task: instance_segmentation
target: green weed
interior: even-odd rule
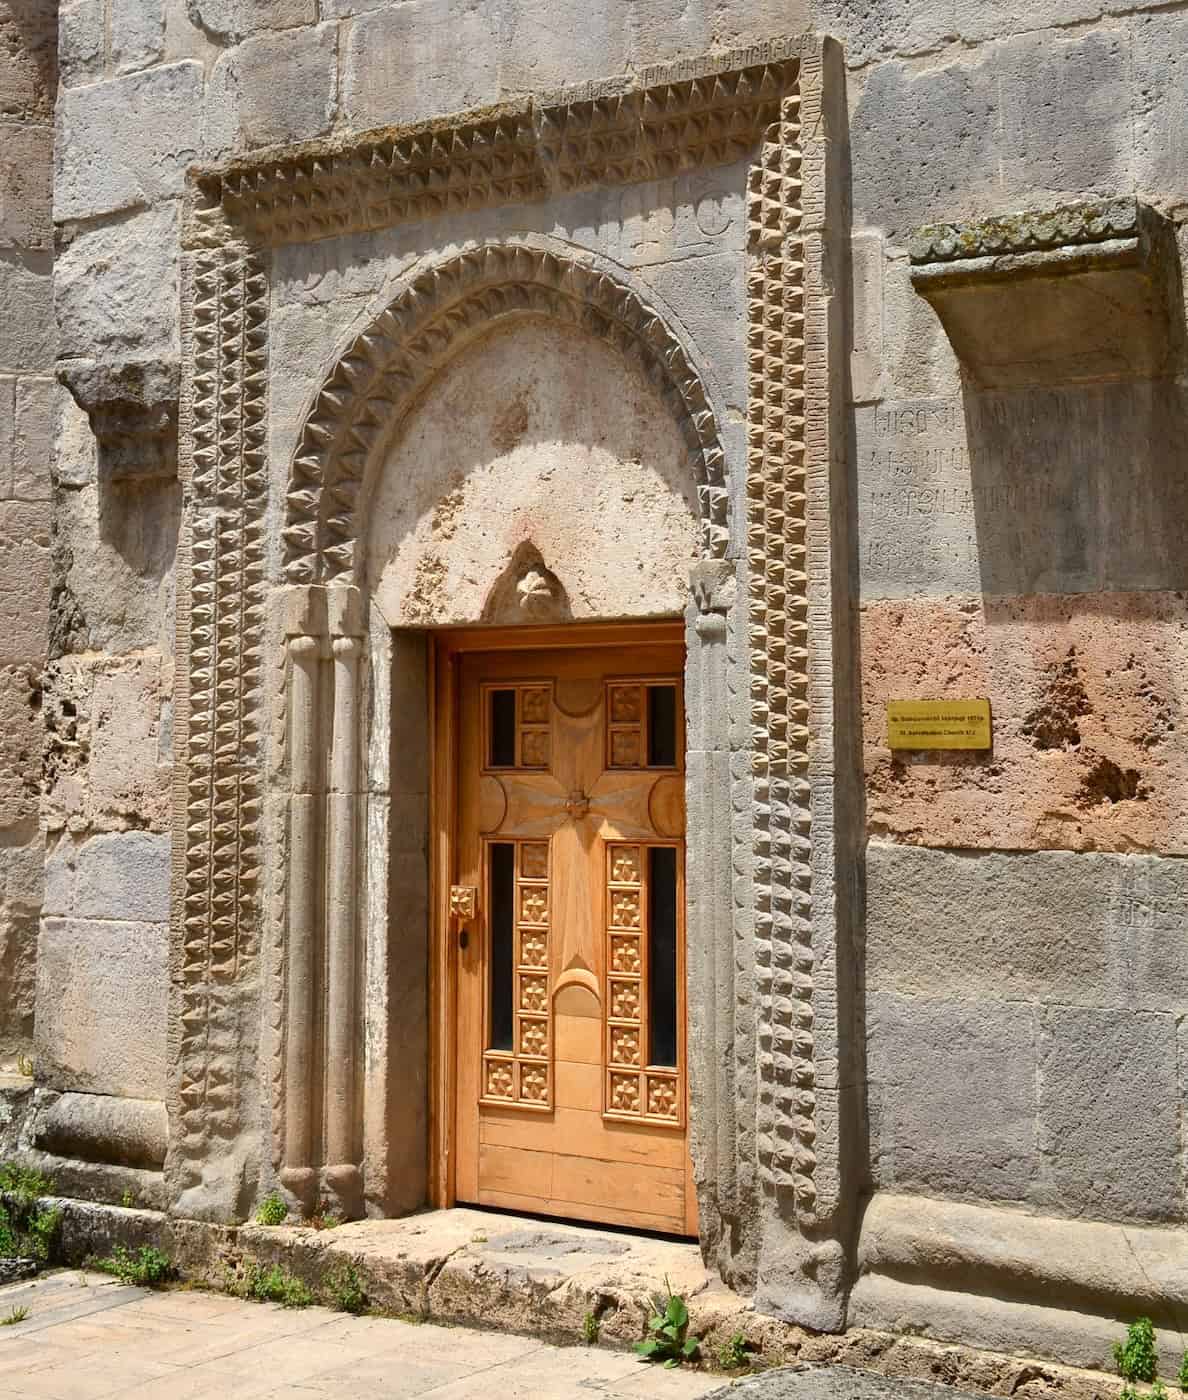
[[[1188,1350],[1186,1350],[1182,1358],[1178,1374],[1178,1386],[1182,1392],[1188,1393]]]
[[[369,1301],[358,1272],[352,1264],[346,1263],[329,1273],[323,1281],[323,1289],[328,1305],[335,1309],[359,1316],[369,1310]]]
[[[315,1300],[312,1291],[304,1284],[278,1265],[274,1265],[266,1269],[254,1260],[248,1265],[246,1274],[232,1286],[231,1291],[242,1298],[263,1302],[273,1302],[287,1308],[302,1308],[312,1305]]]
[[[28,1307],[20,1306],[12,1309],[0,1319],[0,1326],[12,1326],[24,1321],[29,1317],[30,1311]]]
[[[262,1201],[257,1212],[256,1219],[259,1224],[266,1226],[280,1226],[288,1216],[288,1208],[282,1197],[274,1191]]]
[[[35,1170],[7,1162],[0,1164],[0,1257],[30,1257],[42,1262],[48,1261],[53,1251],[61,1222],[61,1210],[42,1206],[40,1199],[54,1192],[54,1181]]]
[[[742,1332],[736,1332],[718,1348],[717,1357],[720,1367],[725,1370],[742,1369],[750,1364],[750,1344]]]
[[[649,1338],[634,1344],[634,1349],[642,1360],[653,1363],[662,1363],[665,1368],[675,1368],[683,1362],[695,1360],[699,1351],[698,1338],[688,1338],[689,1312],[682,1296],[672,1294],[666,1277],[664,1295],[656,1294],[651,1299],[653,1314],[648,1323]]]
[[[1125,1341],[1114,1344],[1113,1354],[1119,1373],[1125,1381],[1154,1382],[1157,1371],[1155,1333],[1152,1322],[1147,1318],[1140,1318],[1128,1326]]]
[[[600,1337],[600,1322],[593,1312],[587,1312],[583,1319],[583,1335],[586,1346],[593,1346],[598,1344]]]
[[[116,1277],[122,1284],[153,1288],[161,1286],[170,1280],[175,1272],[169,1256],[152,1246],[141,1246],[134,1254],[121,1245],[116,1247],[108,1258],[92,1261],[95,1268]]]

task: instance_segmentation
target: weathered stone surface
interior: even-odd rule
[[[105,0],[63,0],[59,12],[59,35],[58,58],[61,80],[66,87],[97,81],[103,76],[105,61]]]
[[[683,438],[648,384],[611,349],[583,335],[540,323],[488,335],[477,349],[464,351],[436,381],[394,445],[377,496],[367,556],[379,604],[391,623],[482,620],[497,584],[527,540],[560,579],[572,617],[654,615],[676,612],[687,593],[687,571],[695,553],[695,509]],[[478,463],[466,476],[457,470],[460,462]],[[623,558],[639,562],[635,568],[622,568]]]
[[[14,407],[11,492],[14,499],[26,501],[47,501],[50,496],[50,466],[53,452],[55,383],[52,379],[32,376],[17,378],[14,388]]]
[[[1160,1227],[1048,1218],[1014,1208],[1002,1209],[878,1192],[865,1209],[859,1246],[859,1275],[853,1295],[851,1321],[858,1326],[885,1326],[946,1341],[965,1338],[1003,1353],[1054,1358],[1071,1364],[1113,1371],[1111,1349],[1118,1336],[1117,1317],[1149,1316],[1159,1330],[1160,1373],[1174,1374],[1181,1359],[1177,1319],[1187,1285],[1180,1231]]]
[[[38,251],[28,252],[5,250],[0,252],[0,369],[41,373],[52,363],[56,350],[57,336],[53,313],[50,254]]]
[[[184,0],[190,21],[219,44],[231,43],[259,30],[273,28],[282,30],[315,24],[318,17],[318,0]],[[332,4],[323,7],[328,14],[336,13]]]
[[[164,1099],[166,1083],[167,928],[163,925],[118,921],[46,919],[42,921],[37,963],[36,1058],[39,1081],[50,1087],[137,1098]]]
[[[164,1161],[167,1142],[167,1119],[163,1102],[103,1094],[67,1092],[61,1095],[39,1115],[35,1140],[37,1146],[44,1151],[87,1160],[159,1171]]]
[[[1144,15],[1132,25],[1132,48],[1137,99],[1135,115],[1136,186],[1149,195],[1175,203],[1188,198],[1188,152],[1181,137],[1188,119],[1188,102],[1184,80],[1188,65],[1188,17],[1174,12]]]
[[[161,728],[167,692],[162,693],[161,660],[151,654],[104,662],[65,660],[56,664],[48,676],[45,701],[48,736],[46,752],[46,795],[42,812],[50,830],[104,831],[133,829],[163,831],[168,828],[170,770],[167,733]]]
[[[147,205],[183,193],[185,171],[200,155],[200,124],[196,118],[201,109],[203,74],[201,64],[188,61],[161,66],[111,81],[65,90],[59,110],[54,211],[57,220],[83,219],[100,214]],[[118,147],[111,142],[110,132],[122,133]]]
[[[864,710],[868,824],[871,832],[931,846],[1188,851],[1188,815],[1177,714],[1184,681],[1182,643],[1188,623],[1185,599],[1180,593],[1104,594],[1018,599],[981,605],[976,601],[871,603],[863,608]],[[893,698],[990,697],[995,748],[984,753],[914,753],[886,748],[885,702]],[[902,488],[901,496],[940,499],[943,490]]]
[[[1127,66],[1128,47],[1116,33],[1093,33],[1066,38],[1042,31],[1010,39],[994,48],[994,67],[1001,105],[1002,134],[1001,196],[1008,210],[1019,195],[1041,203],[1047,196],[1065,194],[1080,198],[1131,188],[1134,153]],[[1075,130],[1076,141],[1066,139]]]
[[[913,998],[878,991],[867,998],[867,1026],[872,1172],[877,1187],[996,1201],[1025,1200],[1037,1167],[1035,1144],[1036,1014],[1028,1004],[985,999],[975,1001]]]
[[[1131,1014],[1076,1007],[1052,1006],[1041,1015],[1038,1060],[1040,1150],[1044,1160],[1035,1198],[1059,1211],[1113,1219],[1182,1220],[1183,1213],[1176,1017],[1170,1014]],[[1143,1128],[1136,1132],[1136,1109]]]
[[[304,141],[325,134],[332,126],[337,104],[337,28],[327,24],[299,30],[260,34],[243,42],[217,63],[209,87],[205,143],[206,155],[216,157],[239,149]]]
[[[56,85],[57,6],[54,0],[4,0],[0,14],[0,114],[32,122],[52,122]]]
[[[52,238],[51,199],[52,153],[52,127],[3,122],[0,126],[0,246],[33,249],[48,248]]]
[[[872,71],[863,88],[852,121],[854,212],[857,224],[884,228],[890,240],[904,241],[909,230],[938,217],[953,218],[970,216],[992,207],[999,190],[999,155],[995,138],[996,78],[978,54],[969,61],[919,72],[901,63],[884,63]]]
[[[112,0],[109,15],[109,38],[111,62],[116,74],[129,73],[147,67],[161,59],[164,53],[165,35],[164,0]]]
[[[0,665],[0,829],[25,826],[36,821],[39,759],[41,742],[39,665],[32,659],[29,663]]]
[[[904,56],[937,50],[958,37],[960,30],[951,4],[937,6],[913,4],[911,0],[899,0],[857,7],[845,0],[818,0],[814,7],[817,21],[825,31],[844,36],[846,64],[858,67],[892,55]],[[1053,0],[1058,6],[1063,0]]]
[[[622,5],[615,0],[513,0],[504,4],[500,82],[507,91],[542,91],[625,71],[628,63],[628,32]],[[580,33],[584,37],[581,46],[573,44],[573,35]]]
[[[58,552],[55,561],[55,581],[59,588],[53,622],[57,635],[54,653],[108,648],[113,654],[141,649],[172,650],[173,565],[180,518],[180,491],[175,480],[125,483],[113,499],[109,486],[99,490],[89,484],[62,494],[57,502]],[[78,466],[84,472],[89,462],[84,455]]]
[[[0,501],[0,663],[40,659],[45,653],[48,629],[50,516],[48,502]]]
[[[169,916],[169,877],[170,837],[141,831],[130,831],[96,836],[83,843],[74,854],[74,896],[51,912],[96,919],[123,919],[147,922],[166,922]]]
[[[59,253],[55,264],[54,301],[61,332],[62,357],[176,358],[178,353],[176,260],[178,237],[177,207],[170,203],[77,233]]]
[[[499,54],[497,36],[484,9],[466,0],[407,0],[395,8],[361,16],[351,26],[343,62],[342,105],[349,124],[360,130],[382,125],[422,120],[436,114],[491,103],[498,97]]]
[[[35,835],[27,845],[0,845],[0,989],[0,1066],[16,1065],[18,1055],[28,1053],[32,1043],[35,993],[35,967],[38,914],[42,884],[42,843]],[[0,1122],[0,1153],[4,1152],[5,1127]]]

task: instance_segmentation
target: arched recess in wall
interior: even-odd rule
[[[605,343],[640,368],[665,401],[687,444],[689,477],[696,483],[703,558],[724,559],[728,540],[728,504],[724,456],[714,412],[701,379],[669,323],[635,291],[591,263],[535,246],[490,244],[435,265],[416,278],[342,354],[310,408],[291,466],[284,530],[286,576],[291,583],[328,584],[354,581],[361,504],[367,500],[368,471],[373,451],[430,380],[473,339],[511,317],[534,316],[577,327]]]
[[[364,1196],[382,1212],[419,1206],[416,1189],[391,1186],[391,1065],[410,1056],[406,1040],[395,1053],[393,1027],[372,1025],[376,1009],[361,994],[363,964],[368,986],[385,985],[390,843],[362,841],[363,807],[372,834],[384,823],[373,795],[395,793],[398,784],[385,767],[392,749],[367,726],[394,709],[386,687],[402,682],[388,657],[393,635],[368,610],[362,554],[382,470],[404,426],[466,351],[499,332],[536,321],[618,356],[669,420],[662,428],[679,448],[697,519],[688,689],[701,711],[690,716],[691,733],[718,735],[711,746],[726,754],[725,617],[734,600],[734,564],[728,560],[729,496],[724,453],[709,395],[674,327],[632,287],[591,260],[547,246],[491,244],[446,260],[417,275],[343,352],[312,402],[292,462],[285,506],[285,569],[291,596],[285,627],[288,650],[289,805],[285,910],[272,929],[274,1006],[284,1006],[272,1039],[274,1140],[281,1180],[302,1201],[324,1195],[356,1214]],[[729,908],[727,892],[720,900],[690,900],[690,973],[710,984],[690,1005],[713,1006],[720,997],[711,987],[728,945],[728,921],[700,911]],[[730,814],[708,789],[695,791],[690,776],[690,868],[715,870]],[[367,1064],[358,1064],[362,1049],[339,1030],[366,1022]],[[711,1057],[714,1038],[693,1033],[689,1044]],[[690,1064],[691,1083],[708,1083],[713,1075]],[[404,736],[404,752],[423,747]]]

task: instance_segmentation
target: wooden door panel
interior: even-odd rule
[[[458,941],[455,1130],[457,1199],[688,1234],[696,1226],[686,1136],[683,925],[684,742],[680,690],[684,649],[664,642],[654,647],[465,654],[460,658],[456,739],[457,811],[452,878],[478,893],[476,913]],[[653,970],[651,948],[657,937],[660,961]]]

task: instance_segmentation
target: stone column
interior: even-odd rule
[[[361,1214],[360,1141],[357,1077],[357,1050],[360,1026],[358,999],[358,894],[363,876],[359,854],[359,711],[360,661],[363,645],[358,592],[351,587],[328,592],[333,663],[333,696],[328,807],[324,1104],[325,1166],[323,1177],[324,1194],[349,1218]]]
[[[316,1191],[314,1116],[316,1086],[314,1074],[322,876],[323,780],[319,741],[321,661],[326,647],[324,591],[311,588],[295,593],[288,631],[289,674],[288,727],[290,800],[288,866],[288,920],[286,958],[285,1077],[285,1123],[281,1182],[307,1208],[312,1208]]]

